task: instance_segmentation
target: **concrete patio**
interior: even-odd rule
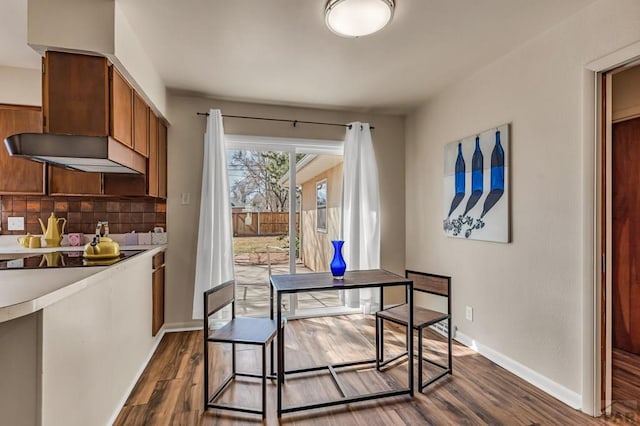
[[[269,315],[269,277],[268,264],[265,253],[243,253],[235,256],[236,296],[236,313],[240,316],[261,316],[265,317]],[[299,294],[297,298],[296,312],[301,311],[315,310],[323,308],[342,306],[337,291],[329,292],[316,292]],[[272,255],[272,263],[271,268],[272,274],[289,274],[288,256],[283,253]],[[296,273],[307,273],[314,272],[304,266],[300,261],[296,263]],[[288,299],[282,304],[287,308]]]

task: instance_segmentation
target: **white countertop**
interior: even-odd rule
[[[118,262],[109,266],[28,269],[20,270],[0,270],[0,322],[6,321],[33,313],[89,286],[98,283],[105,278],[104,274],[117,268],[126,268],[128,262],[134,262],[148,256],[151,256],[166,248],[166,245],[148,245],[126,246],[121,245],[120,250],[145,250],[145,252]],[[55,251],[81,251],[84,247],[72,247],[68,246],[33,249],[23,248],[18,245],[15,236],[0,236],[0,254],[23,253],[39,254]]]

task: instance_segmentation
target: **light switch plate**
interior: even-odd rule
[[[15,231],[20,231],[25,229],[24,222],[24,217],[8,217],[8,230],[10,231],[14,230]]]
[[[472,322],[473,320],[473,308],[470,306],[466,306],[466,318],[467,320]]]
[[[190,204],[190,198],[191,194],[189,193],[181,193],[181,203],[182,205],[186,205]]]

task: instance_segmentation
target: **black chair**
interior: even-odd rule
[[[204,409],[213,408],[230,410],[256,414],[261,414],[262,418],[266,418],[266,378],[276,379],[274,373],[267,377],[266,356],[266,346],[270,345],[272,372],[274,364],[274,354],[272,342],[277,334],[276,320],[265,318],[235,317],[235,281],[228,281],[221,285],[204,292]],[[262,402],[261,410],[250,408],[215,403],[237,376],[258,378],[262,378]],[[232,343],[232,372],[212,394],[209,391],[209,343]],[[257,345],[262,347],[262,374],[241,373],[236,370],[236,344]],[[231,303],[231,318],[223,327],[213,330],[209,330],[209,317],[229,305]]]
[[[418,385],[421,392],[432,383],[448,374],[452,374],[451,303],[451,281],[450,277],[406,270],[404,275],[413,281],[414,287],[414,292],[422,292],[447,298],[447,312],[444,313],[416,306],[414,302],[413,329],[418,331]],[[376,313],[376,368],[378,369],[408,354],[406,351],[387,360],[384,360],[384,320],[406,327],[408,315],[408,304],[402,304]],[[443,321],[447,321],[448,364],[444,365],[423,356],[423,329]],[[423,362],[427,362],[443,370],[423,384]]]

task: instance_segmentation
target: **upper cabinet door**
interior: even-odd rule
[[[103,57],[73,54],[52,51],[48,51],[44,57],[43,93],[44,131],[49,133],[82,135],[91,136],[107,136],[109,131],[109,80],[107,59]]]
[[[161,121],[159,121],[158,130],[158,197],[167,199],[167,126]]]
[[[112,77],[111,86],[111,115],[110,119],[111,125],[111,134],[116,140],[129,147],[133,148],[133,89],[119,72],[112,65],[111,70]]]
[[[148,157],[149,151],[149,113],[150,109],[142,97],[136,92],[134,94],[134,150],[146,157]]]
[[[45,193],[45,164],[17,157],[11,157],[4,146],[0,146],[0,194],[32,194],[41,195]],[[12,135],[22,133],[42,133],[42,110],[38,107],[4,105],[0,104],[0,142]]]
[[[158,167],[159,163],[158,158],[158,134],[159,120],[152,111],[149,115],[149,152],[147,174],[147,190],[149,196],[157,197],[159,194],[159,182],[158,178],[159,174]]]

